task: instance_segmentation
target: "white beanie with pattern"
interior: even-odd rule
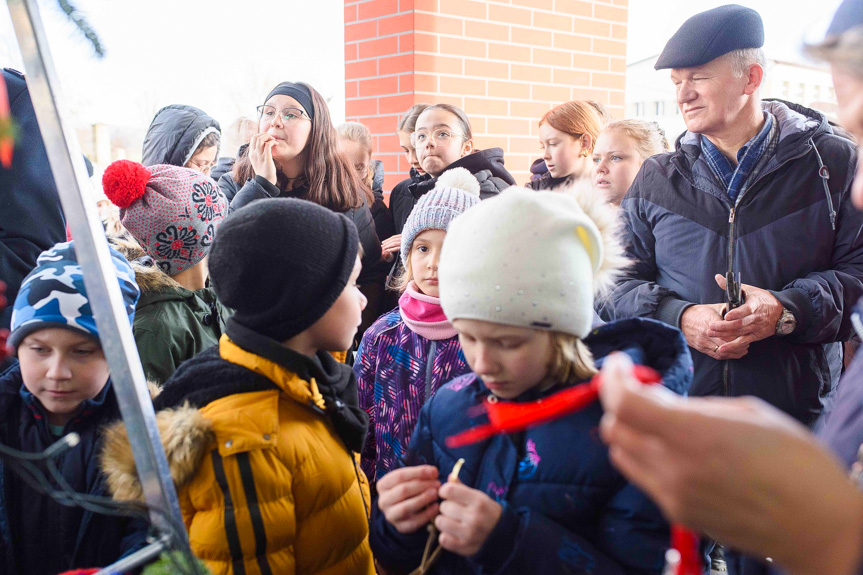
[[[539,192],[513,187],[469,210],[451,223],[443,245],[439,270],[441,303],[448,320],[473,319],[508,325],[566,333],[585,338],[592,326],[594,296],[611,286],[619,272],[628,264],[616,234],[619,223],[618,211],[587,183],[577,183],[569,189],[552,192]]]

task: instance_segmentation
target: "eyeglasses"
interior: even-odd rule
[[[198,162],[194,160],[188,160],[187,167],[191,169],[196,169],[206,175],[209,175],[213,167],[215,167],[216,162]]]
[[[302,119],[311,119],[304,111],[297,108],[289,107],[280,111],[279,116],[283,124],[288,125],[295,125]],[[267,124],[271,124],[275,119],[277,112],[275,107],[268,105],[262,105],[257,108],[259,122]]]
[[[447,129],[438,129],[430,133],[424,130],[419,130],[412,133],[410,137],[411,143],[414,148],[425,148],[433,139],[439,145],[447,145],[453,137],[458,137],[467,140],[464,134],[456,134]]]

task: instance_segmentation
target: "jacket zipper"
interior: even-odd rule
[[[730,209],[729,216],[728,272],[734,272],[734,257],[735,225],[738,206],[741,205],[744,197],[748,191],[756,186],[765,176],[777,170],[789,162],[801,158],[811,151],[812,145],[806,151],[784,161],[771,170],[760,174],[754,182],[744,190],[743,194],[739,196],[734,206]],[[729,371],[729,362],[732,360],[725,360],[723,368],[723,393],[726,397],[730,394]]]
[[[428,358],[426,367],[425,388],[425,394],[424,401],[428,401],[432,394],[432,383],[433,367],[436,351],[436,340],[430,340],[430,348],[427,356]]]

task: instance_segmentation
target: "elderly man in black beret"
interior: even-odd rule
[[[863,293],[863,216],[852,207],[849,194],[856,158],[854,143],[836,134],[822,113],[783,101],[762,101],[758,92],[764,76],[763,27],[758,12],[738,5],[726,5],[692,16],[671,38],[656,63],[656,69],[670,69],[679,107],[688,129],[676,141],[676,150],[646,160],[621,205],[625,216],[628,255],[636,262],[607,298],[596,303],[600,316],[607,320],[634,316],[651,317],[680,328],[692,349],[695,371],[691,395],[758,396],[808,425],[813,425],[836,387],[842,366],[842,342],[852,336],[851,307]],[[726,286],[726,278],[742,281],[742,285]]]

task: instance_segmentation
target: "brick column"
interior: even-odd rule
[[[537,121],[548,108],[568,100],[592,99],[608,105],[615,117],[623,118],[624,104],[627,0],[353,0],[345,0],[346,118],[364,123],[375,136],[375,158],[383,160],[387,176],[385,187],[388,191],[409,172],[395,136],[398,119],[414,102],[447,102],[463,107],[471,120],[477,148],[502,147],[506,153],[506,166],[521,185],[529,178],[529,165],[539,154]]]

